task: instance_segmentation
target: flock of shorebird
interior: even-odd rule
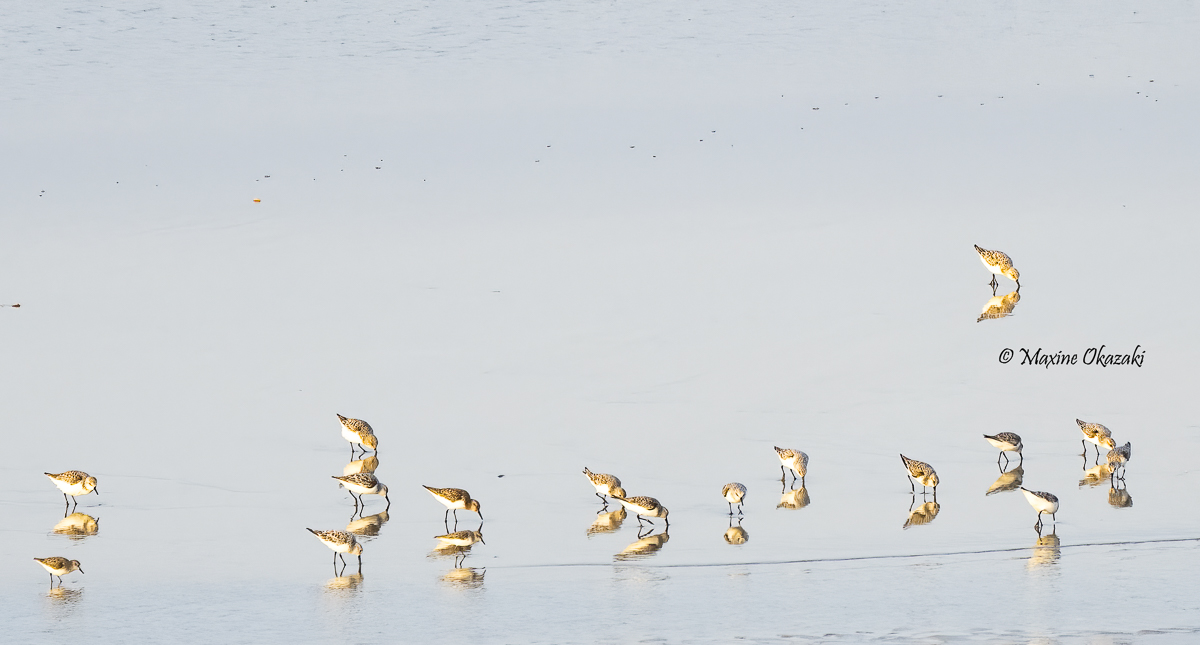
[[[436,537],[448,548],[465,549],[477,542],[483,543],[482,528],[483,519],[480,502],[463,489],[423,486],[445,508],[444,521],[447,533]],[[607,511],[609,498],[619,502],[625,511],[637,517],[640,529],[643,521],[652,524],[651,518],[661,518],[669,531],[669,510],[655,498],[647,496],[628,496],[619,479],[611,474],[593,472],[586,467],[582,470],[604,505],[599,513]],[[1131,443],[1118,446],[1106,426],[1075,419],[1083,436],[1085,463],[1088,443],[1095,444],[1098,468],[1101,446],[1108,449],[1104,467],[1112,480],[1124,480],[1124,467],[1131,457]],[[334,478],[351,493],[357,513],[366,508],[363,495],[379,495],[388,501],[383,516],[390,505],[387,488],[368,467]],[[57,474],[45,473],[63,494],[68,511],[80,496],[98,492],[96,478],[82,471],[72,470]],[[308,530],[334,552],[335,573],[339,557],[345,570],[345,554],[357,556],[361,573],[363,547],[352,532],[340,530]],[[360,448],[364,457],[370,449],[377,464],[378,439],[366,421],[339,416],[343,438],[351,443],[351,459]],[[901,455],[915,503],[915,483],[921,483],[923,498],[932,489],[936,515],[936,497],[939,478],[932,465]],[[780,463],[781,479],[786,483],[788,473],[792,474],[792,485],[799,479],[802,492],[810,457],[803,451],[775,446],[775,451]],[[975,245],[981,260],[993,275],[990,284],[995,295],[998,274],[1010,278],[1020,288],[1019,275],[1008,255],[999,251],[985,249]],[[1011,432],[1001,432],[995,435],[982,435],[992,446],[1000,451],[997,462],[1004,474],[1009,462],[1008,452],[1018,453],[1022,465],[1024,445],[1020,436]],[[1038,514],[1035,527],[1040,533],[1043,514],[1049,514],[1055,522],[1060,500],[1052,493],[1018,487]],[[748,488],[740,482],[730,482],[720,490],[732,518],[742,516]],[[51,574],[51,583],[74,571],[83,572],[79,561],[56,556],[34,559]],[[477,529],[450,532],[449,520],[452,512],[457,530],[457,510],[474,511],[481,522]],[[738,544],[737,537],[726,539]]]

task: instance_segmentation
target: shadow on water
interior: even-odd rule
[[[620,528],[627,517],[627,512],[623,506],[614,511],[598,513],[595,519],[586,532],[589,538],[597,534],[616,531]]]
[[[981,314],[977,319],[977,323],[986,320],[998,319],[1012,315],[1013,310],[1021,298],[1017,290],[1003,296],[994,296],[990,298],[984,306]]]
[[[926,525],[932,522],[937,516],[940,511],[940,505],[935,499],[931,501],[925,501],[917,506],[917,498],[913,494],[909,512],[909,516],[903,526],[904,530],[913,526]]]
[[[83,513],[76,512],[67,515],[52,528],[52,533],[66,536],[73,540],[81,540],[98,533],[98,525],[99,519]]]

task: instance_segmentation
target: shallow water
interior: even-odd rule
[[[258,6],[3,7],[0,58],[3,224],[0,295],[3,336],[6,449],[0,456],[0,602],[7,627],[27,641],[169,639],[182,642],[468,642],[780,641],[1191,642],[1197,631],[1197,423],[1193,409],[1196,302],[1187,296],[1196,196],[1196,10],[1191,4],[951,9],[940,3],[799,10],[786,6],[519,4],[396,6],[312,2]],[[335,576],[328,551],[303,528],[347,528],[354,507],[333,480],[351,459],[334,413],[370,420],[380,438],[378,471],[392,501],[367,497],[362,576]],[[653,495],[671,510],[669,540],[639,539],[636,520],[602,524],[582,467],[619,475],[631,495]],[[436,550],[443,512],[419,485],[464,487],[482,501],[484,539],[462,561]],[[1024,437],[1023,485],[1059,495],[1063,508],[1038,539],[1034,512],[1016,490],[987,494],[1002,474],[982,434],[1008,430]],[[1103,422],[1135,449],[1123,487],[1088,475],[1074,418]],[[980,320],[993,294],[971,244],[1008,251],[1023,275],[1019,302]],[[1143,366],[1019,365],[1023,349],[1080,354],[1097,347],[1146,354]],[[65,522],[61,497],[40,473],[70,469],[96,474],[101,486]],[[941,477],[936,510],[908,492],[898,453],[933,463]],[[782,486],[772,445],[802,448],[812,457],[803,495]],[[65,555],[85,564],[54,593],[32,556]],[[742,533],[732,532],[720,486],[736,479],[749,487]],[[459,512],[459,529],[480,526],[474,513]]]

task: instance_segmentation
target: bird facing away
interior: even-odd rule
[[[608,501],[606,496],[625,497],[626,493],[621,484],[620,480],[616,477],[610,474],[598,473],[594,473],[586,467],[582,470],[596,490],[595,494],[604,502],[605,507],[607,507]]]
[[[801,451],[774,446],[774,448],[781,463],[781,479],[785,479],[787,471],[790,469],[793,473],[793,482],[798,476],[801,481],[803,488],[809,460],[808,454]]]
[[[1130,460],[1131,456],[1131,443],[1126,441],[1126,444],[1114,448],[1107,453],[1106,459],[1108,467],[1115,477],[1115,475],[1119,466],[1123,472],[1124,464]],[[1121,479],[1125,478],[1122,472]]]
[[[639,526],[642,526],[642,517],[651,518],[649,517],[663,518],[669,528],[668,510],[660,504],[658,500],[652,497],[644,496],[639,496],[626,498],[622,496],[612,496],[618,501],[630,512],[636,515],[639,522]],[[653,524],[647,518],[647,522]]]
[[[95,492],[98,496],[97,479],[82,471],[72,470],[57,474],[43,473],[64,493],[64,499],[69,506],[76,496],[80,496]]]
[[[365,452],[367,448],[377,452],[377,440],[372,428],[367,422],[357,419],[353,419],[337,414],[342,426],[342,435],[347,441],[351,443],[352,451],[352,457],[355,451],[353,445],[358,444]]]
[[[388,488],[372,473],[363,472],[350,475],[331,477],[341,482],[342,486],[348,489],[353,497],[357,494],[356,507],[361,503],[364,508],[366,503],[361,499],[362,495],[371,494],[383,496],[387,502],[386,510],[390,509],[390,498],[388,498]]]
[[[1042,513],[1048,513],[1052,515],[1052,519],[1056,520],[1056,513],[1059,508],[1059,499],[1051,493],[1039,491],[1032,491],[1022,487],[1020,489],[1024,494],[1026,498],[1034,509],[1038,511],[1038,517],[1035,527],[1040,530],[1042,523]]]
[[[1019,279],[1019,273],[1013,265],[1011,258],[1003,252],[994,250],[986,250],[977,245],[973,245],[979,255],[982,262],[993,275],[990,284],[994,291],[998,284],[996,278],[997,275],[1003,275],[1014,281],[1018,289],[1020,288]]]
[[[77,560],[69,560],[63,557],[55,556],[44,558],[33,558],[51,574],[51,586],[53,586],[54,578],[57,577],[61,585],[62,582],[62,576],[76,570],[85,573],[81,568],[81,563]]]
[[[907,470],[910,481],[910,486],[915,494],[915,484],[912,483],[914,479],[922,483],[923,487],[923,494],[925,487],[932,487],[936,497],[936,488],[939,482],[938,476],[932,466],[927,463],[907,458],[902,454],[900,454],[903,463]]]
[[[338,558],[342,558],[343,567],[346,565],[343,554],[349,554],[358,556],[359,566],[361,572],[363,547],[357,541],[355,536],[348,532],[339,530],[319,531],[307,528],[312,533],[334,552],[334,564],[335,570]]]
[[[1088,422],[1077,419],[1075,420],[1084,436],[1081,441],[1086,454],[1086,442],[1094,443],[1096,447],[1097,460],[1099,453],[1099,448],[1102,446],[1109,449],[1115,448],[1115,442],[1112,438],[1110,430],[1101,424]]]
[[[725,485],[722,490],[722,495],[729,505],[729,516],[734,515],[733,508],[733,504],[738,504],[738,515],[742,515],[742,508],[746,494],[746,486],[740,483],[732,482]]]
[[[1004,457],[1006,464],[1008,459],[1004,452],[1017,452],[1021,457],[1019,464],[1023,464],[1023,444],[1020,436],[1011,432],[1002,432],[993,436],[984,434],[983,437],[995,448],[1001,451],[997,461],[999,467],[1000,457]]]
[[[452,510],[457,524],[457,518],[456,511],[460,509],[474,511],[479,515],[481,521],[483,521],[479,501],[471,498],[469,493],[465,490],[456,488],[435,488],[423,485],[433,496],[447,508],[444,522],[448,522],[449,515]]]

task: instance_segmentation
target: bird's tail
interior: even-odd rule
[[[344,422],[344,421],[348,420],[347,417],[342,416],[344,415],[337,414],[337,416],[339,419],[339,420]]]
[[[997,440],[997,437],[995,436],[988,435],[984,434],[983,437],[987,439]]]
[[[315,535],[319,535],[320,532],[310,528],[305,529],[308,530]]]

